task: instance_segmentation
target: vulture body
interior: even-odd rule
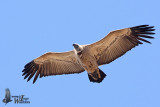
[[[73,44],[74,48],[74,50],[67,52],[58,53],[54,52],[49,52],[33,60],[27,64],[25,66],[23,72],[24,79],[28,78],[27,82],[28,81],[35,75],[33,82],[34,84],[39,76],[42,77],[53,75],[70,74],[76,73],[80,73],[84,71],[87,71],[89,79],[91,82],[95,82],[100,83],[106,76],[106,75],[103,71],[98,68],[99,66],[104,64],[108,64],[124,54],[128,51],[137,46],[140,44],[143,44],[142,41],[147,43],[151,43],[145,39],[144,38],[152,39],[154,37],[150,36],[147,35],[149,35],[156,34],[151,31],[155,31],[154,26],[145,25],[142,25],[138,26],[117,30],[111,32],[105,37],[101,40],[92,44],[88,45],[83,45]]]

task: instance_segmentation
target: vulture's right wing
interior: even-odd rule
[[[21,72],[25,72],[22,74],[26,76],[24,78],[25,80],[28,76],[28,78],[27,82],[28,81],[35,75],[33,82],[34,84],[40,74],[40,77],[52,75],[70,74],[75,73],[79,73],[84,71],[83,67],[80,64],[77,60],[76,55],[75,57],[74,51],[68,51],[70,52],[56,53],[52,53],[54,52],[47,53],[41,56],[25,65],[24,70]]]

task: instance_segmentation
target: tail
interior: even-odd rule
[[[88,75],[90,82],[95,82],[99,83],[103,81],[102,80],[107,76],[100,68],[99,71],[95,70],[95,72],[91,73],[88,74]],[[99,75],[100,75],[100,76],[99,77]]]

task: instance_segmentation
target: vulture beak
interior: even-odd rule
[[[79,45],[76,44],[71,45],[75,47]]]

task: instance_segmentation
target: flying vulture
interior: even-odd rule
[[[76,73],[80,73],[84,71],[87,71],[90,82],[95,82],[100,83],[106,76],[106,74],[100,69],[98,67],[104,64],[108,64],[124,54],[128,51],[137,46],[140,44],[143,44],[142,41],[147,43],[151,43],[145,39],[143,38],[146,38],[151,39],[155,37],[149,36],[148,35],[156,34],[151,31],[155,31],[154,26],[144,25],[139,25],[141,26],[137,26],[118,30],[112,31],[105,37],[102,39],[94,43],[87,45],[85,45],[73,44],[74,49],[71,51],[59,53],[55,52],[50,52],[46,53],[39,57],[33,60],[24,66],[24,68],[22,76],[25,76],[24,79],[28,78],[27,81],[28,81],[35,75],[33,82],[34,84],[39,76],[42,77],[53,75],[70,74]]]

